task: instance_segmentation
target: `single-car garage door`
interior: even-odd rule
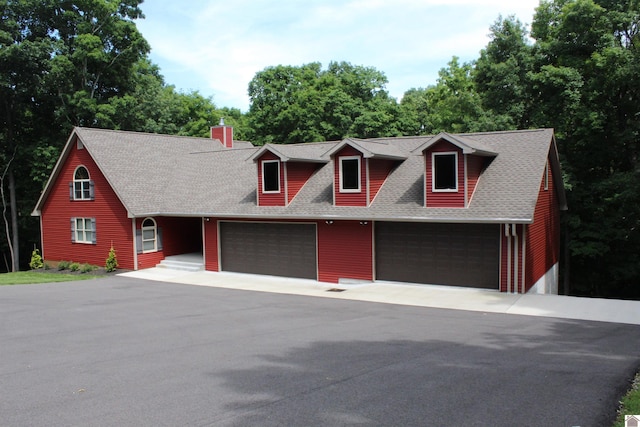
[[[316,242],[316,224],[265,223],[243,222],[220,222],[220,233],[221,267],[224,271],[302,278],[317,279]]]
[[[377,222],[375,226],[376,276],[377,280],[385,280],[418,283],[451,285],[498,289],[499,281],[499,225],[489,224],[400,223],[389,222]]]

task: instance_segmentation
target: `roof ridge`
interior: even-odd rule
[[[553,131],[553,128],[538,128],[534,129],[520,129],[512,130],[494,131],[480,132],[458,133],[449,133],[452,135],[475,136],[476,135],[502,134],[517,133],[527,133],[538,132]]]
[[[113,133],[130,134],[139,135],[146,135],[154,137],[174,138],[185,139],[191,139],[199,141],[218,141],[218,139],[214,139],[206,137],[201,137],[181,135],[165,134],[149,132],[142,132],[125,130],[107,129],[75,126],[75,130],[96,132]],[[248,141],[241,141],[237,140],[236,142],[250,142]]]

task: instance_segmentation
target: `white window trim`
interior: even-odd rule
[[[91,179],[89,171],[84,165],[80,165],[74,170],[73,179],[73,200],[91,200]],[[86,171],[89,178],[85,179],[76,179],[76,173],[80,168],[84,168]],[[76,183],[82,183],[81,193],[81,198],[76,197]],[[87,191],[89,191],[89,197],[84,197],[84,189],[85,183],[87,187]]]
[[[95,225],[95,218],[87,217],[75,217],[75,243],[86,244],[94,244],[95,235],[94,238],[89,240],[86,240],[87,235],[87,231],[96,234],[94,223]],[[86,228],[87,220],[91,221],[92,226],[90,228]],[[78,221],[81,221],[83,227],[81,230],[78,226]],[[79,239],[81,234],[85,239]],[[80,231],[82,232],[80,235]]]
[[[262,194],[277,194],[281,192],[280,160],[264,160],[260,163],[262,163]],[[276,163],[278,167],[277,168],[277,174],[278,190],[273,190],[267,191],[265,188],[265,163]]]
[[[158,251],[158,233],[157,222],[152,217],[148,217],[142,220],[141,227],[141,237],[142,253],[149,253]],[[144,234],[145,235],[144,230],[154,230],[154,235],[153,239],[145,239]],[[154,245],[153,249],[144,250],[145,244],[144,246],[145,241],[153,241]],[[144,226],[144,224],[147,220],[151,220],[153,222],[153,226]]]
[[[459,191],[458,168],[458,152],[454,151],[450,152],[432,152],[431,172],[432,176],[432,193],[445,193],[447,192],[452,193]],[[445,155],[454,155],[455,173],[455,189],[436,189],[435,183],[436,181],[436,163],[435,158],[438,156],[442,156]]]
[[[362,173],[361,156],[343,156],[339,158],[339,193],[361,193],[361,179]],[[358,189],[343,189],[343,160],[357,160],[357,167],[358,185]]]

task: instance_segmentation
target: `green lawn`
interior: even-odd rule
[[[640,415],[640,372],[636,376],[630,391],[628,393],[621,401],[621,410],[617,420],[614,425],[614,427],[624,427],[624,415]]]
[[[49,273],[43,272],[21,271],[23,272],[8,273],[0,274],[0,286],[5,285],[33,284],[38,283],[60,282],[64,282],[80,280],[94,279],[99,276],[83,274],[71,274]]]

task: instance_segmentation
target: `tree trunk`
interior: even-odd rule
[[[14,254],[12,262],[12,271],[15,272],[19,271],[20,267],[19,257],[18,220],[18,212],[16,198],[16,192],[14,175],[12,167],[9,170],[9,191],[11,210],[12,239],[13,253]]]

